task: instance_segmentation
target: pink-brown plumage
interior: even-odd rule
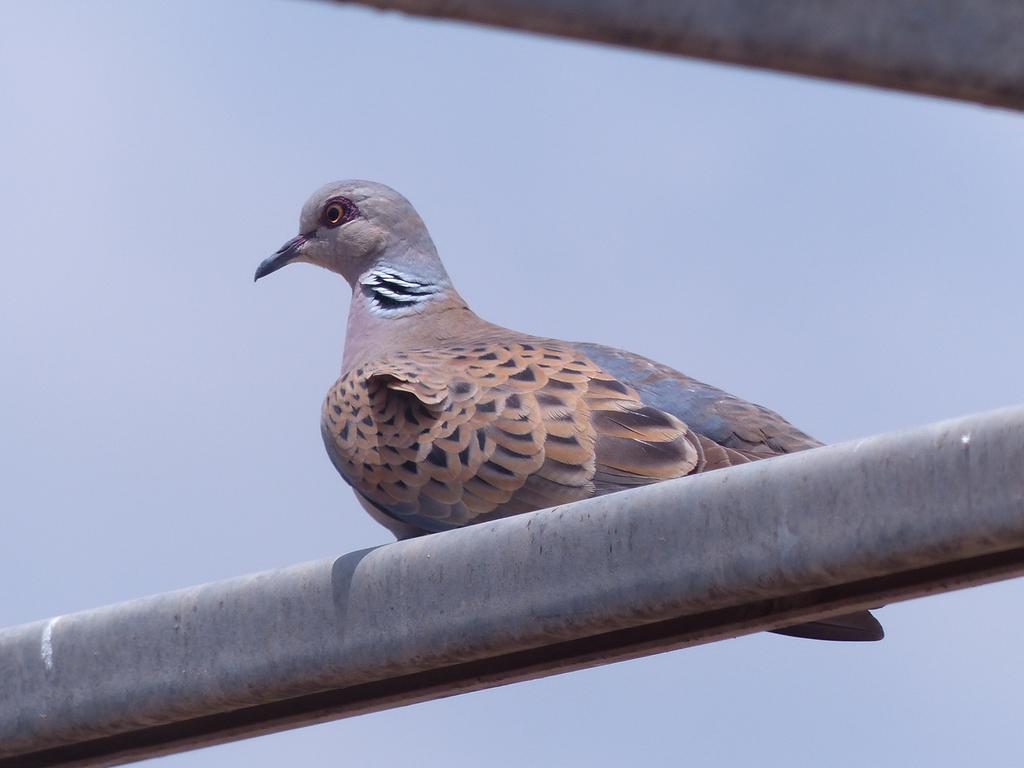
[[[537,340],[513,341],[506,337],[429,349],[413,349],[361,364],[346,373],[329,392],[323,407],[324,434],[340,472],[355,489],[382,508],[444,528],[590,497],[602,475],[614,475],[633,485],[686,475],[699,465],[698,441],[680,420],[644,406],[638,394],[565,345]]]

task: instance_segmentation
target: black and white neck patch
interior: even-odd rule
[[[440,287],[423,279],[408,275],[390,267],[378,267],[366,273],[358,279],[362,292],[370,301],[371,309],[382,313],[389,314],[416,307],[441,291]]]

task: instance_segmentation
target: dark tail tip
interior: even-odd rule
[[[773,630],[775,633],[788,636],[820,640],[858,642],[878,641],[884,638],[884,628],[868,610],[857,612]]]

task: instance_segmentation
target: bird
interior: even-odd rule
[[[340,378],[331,386],[322,405],[321,432],[330,460],[368,513],[400,539],[435,533],[636,487],[822,446],[772,410],[746,401],[645,357],[599,344],[567,342],[518,332],[490,323],[476,314],[453,285],[423,220],[406,198],[386,185],[359,179],[329,183],[312,194],[302,208],[298,233],[257,267],[255,281],[294,263],[309,263],[342,275],[352,289]],[[878,640],[884,635],[880,622],[867,610],[777,630],[783,634],[827,640]]]

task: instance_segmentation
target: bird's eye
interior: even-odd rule
[[[323,211],[322,218],[323,224],[330,227],[335,227],[341,224],[346,218],[347,210],[344,204],[340,202],[332,202],[325,207]]]
[[[354,203],[346,197],[338,195],[324,201],[320,216],[320,225],[331,228],[338,227],[359,216],[360,212]]]

